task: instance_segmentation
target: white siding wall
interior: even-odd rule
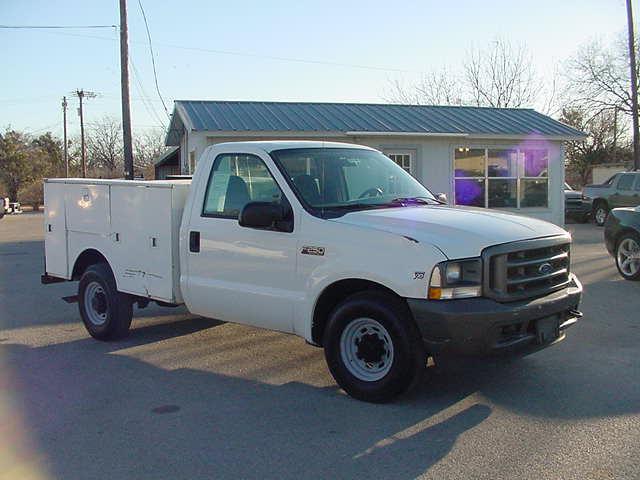
[[[292,135],[272,137],[241,136],[235,137],[212,137],[203,132],[189,132],[188,143],[182,150],[183,173],[187,173],[188,152],[195,150],[197,160],[208,145],[232,141],[263,140],[278,140],[299,139],[337,141],[362,144],[387,152],[395,150],[413,150],[416,155],[413,172],[417,179],[434,193],[446,193],[451,203],[454,201],[453,159],[454,149],[461,146],[470,148],[495,147],[512,148],[521,146],[523,142],[518,140],[490,140],[482,139],[446,137],[439,138],[378,136],[362,137],[305,137],[301,135]],[[564,198],[563,194],[564,174],[564,150],[562,142],[530,140],[526,142],[527,146],[534,146],[549,149],[549,208],[535,208],[507,209],[513,212],[549,221],[558,225],[564,225]]]

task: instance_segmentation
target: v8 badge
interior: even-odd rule
[[[423,280],[425,276],[425,272],[423,271],[421,272],[414,272],[414,276],[413,279],[416,280]]]

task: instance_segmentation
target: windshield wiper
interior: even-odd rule
[[[325,206],[317,207],[326,210],[345,210],[356,209],[375,208],[385,204],[363,203],[348,203],[350,204],[345,204]]]
[[[422,204],[426,205],[443,204],[445,203],[438,200],[427,197],[396,197],[388,203],[395,204]]]

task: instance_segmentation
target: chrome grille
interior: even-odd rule
[[[487,248],[483,253],[485,269],[484,280],[484,290],[486,296],[505,302],[541,296],[564,287],[570,282],[570,236],[562,236],[542,238],[510,243]]]

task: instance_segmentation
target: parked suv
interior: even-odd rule
[[[624,172],[614,175],[601,185],[589,185],[585,186],[582,193],[584,198],[592,202],[592,213],[595,223],[600,226],[604,224],[611,209],[619,207],[634,207],[640,205],[640,171]]]

